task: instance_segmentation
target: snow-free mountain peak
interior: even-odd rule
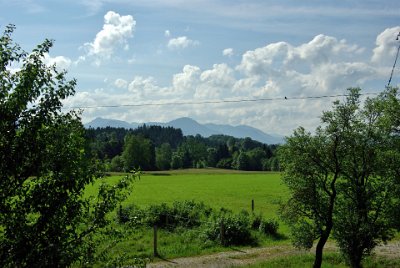
[[[181,129],[184,135],[196,135],[198,134],[204,137],[208,137],[212,135],[226,135],[241,138],[249,137],[255,140],[268,144],[274,144],[283,143],[283,138],[282,136],[266,134],[266,133],[256,128],[245,125],[234,126],[222,124],[201,124],[189,117],[182,117],[166,123],[150,122],[144,124],[148,125],[157,125],[165,127],[169,126],[172,127]],[[129,123],[124,121],[111,119],[97,118],[86,124],[84,126],[88,128],[107,127],[107,126],[114,127],[131,128],[133,129],[143,125],[143,123]]]

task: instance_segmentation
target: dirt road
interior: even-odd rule
[[[307,251],[298,250],[289,245],[285,245],[283,246],[275,246],[260,248],[255,248],[243,250],[234,250],[209,255],[190,257],[173,259],[171,260],[164,260],[148,264],[147,267],[157,268],[162,267],[201,267],[220,268],[240,266],[257,263],[266,260],[284,256],[302,254]],[[392,242],[388,244],[377,247],[375,251],[378,256],[383,256],[389,258],[400,258],[400,241]],[[327,244],[325,248],[326,251],[335,251],[338,249],[332,244]]]

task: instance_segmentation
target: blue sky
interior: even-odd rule
[[[318,125],[321,112],[330,108],[334,98],[306,100],[295,100],[290,98],[300,97],[344,94],[349,86],[359,86],[366,92],[380,92],[387,83],[399,41],[394,40],[400,29],[400,1],[336,1],[316,0],[312,1],[210,0],[117,0],[113,1],[101,0],[66,1],[0,0],[0,28],[10,23],[17,25],[14,38],[25,50],[29,51],[46,38],[55,39],[55,45],[45,60],[50,64],[56,63],[58,67],[67,69],[70,77],[78,79],[75,96],[65,101],[65,107],[99,106],[182,102],[199,103],[212,101],[250,99],[276,99],[271,101],[233,103],[141,106],[85,109],[82,116],[84,123],[98,116],[134,122],[158,121],[164,122],[187,115],[202,123],[230,124],[234,125],[245,124],[258,128],[266,132],[288,135],[300,124],[311,131]],[[400,70],[396,67],[392,85],[400,85]]]

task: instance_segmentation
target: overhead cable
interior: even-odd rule
[[[317,99],[332,98],[343,97],[350,96],[347,94],[339,94],[335,95],[331,95],[309,96],[280,97],[268,98],[241,99],[212,100],[204,101],[192,101],[170,102],[161,102],[151,103],[153,102],[146,103],[124,104],[102,105],[84,106],[80,106],[66,107],[64,108],[71,109],[84,109],[107,108],[133,107],[157,106],[180,105],[196,105],[213,104],[236,103],[256,102],[269,101],[276,101],[299,100]],[[359,95],[376,95],[379,93],[363,93]]]

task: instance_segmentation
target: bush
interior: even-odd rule
[[[215,241],[224,241],[222,242],[224,246],[232,245],[245,245],[253,243],[254,241],[250,231],[251,224],[248,212],[242,212],[236,215],[235,215],[230,212],[220,212],[219,214],[215,215],[212,220],[208,225],[205,230],[205,234],[208,239]],[[221,225],[223,225],[223,239],[221,239]]]
[[[251,222],[251,228],[254,230],[259,230],[260,225],[263,220],[263,218],[261,214],[257,214],[257,215],[253,213],[252,215]]]
[[[152,226],[157,225],[157,227],[162,228],[167,228],[167,226],[172,218],[170,215],[172,215],[172,209],[165,203],[163,203],[159,205],[152,205],[147,209],[146,214],[145,224],[149,226]]]
[[[279,233],[277,233],[279,225],[279,223],[275,220],[271,219],[269,220],[265,220],[263,219],[260,224],[259,227],[259,231],[267,235],[270,235],[275,236]]]
[[[190,201],[177,201],[173,203],[172,212],[172,223],[174,227],[179,226],[190,228],[196,227],[201,225],[201,221],[208,218],[212,211],[210,207],[205,206],[203,202],[197,203],[192,200]]]
[[[128,205],[130,206],[124,207],[120,206],[118,210],[117,211],[117,222],[121,224],[125,224],[127,223],[133,226],[138,226],[144,223],[146,219],[146,213],[142,208],[141,210],[138,206],[132,205]]]
[[[157,225],[160,229],[181,230],[180,228],[187,229],[201,227],[204,231],[204,238],[216,242],[222,242],[224,246],[233,245],[247,245],[252,244],[257,240],[252,235],[251,229],[267,235],[277,236],[278,222],[274,220],[264,220],[261,214],[249,214],[246,210],[234,215],[232,211],[222,208],[216,213],[202,202],[198,203],[192,200],[190,201],[176,201],[170,207],[165,203],[158,205],[152,205],[146,209],[141,209],[136,206],[120,207],[117,213],[117,221],[122,224],[128,223],[133,226],[140,226],[144,225],[150,227]],[[221,225],[223,225],[223,239],[221,239]]]
[[[117,212],[117,221],[122,224],[128,223],[134,226],[138,226],[143,224],[149,227],[156,225],[160,228],[167,229],[174,229],[177,227],[191,228],[200,226],[202,221],[207,219],[213,210],[202,202],[198,203],[194,201],[175,201],[171,207],[164,203],[157,205],[152,205],[146,209],[141,209],[136,206],[120,207]]]

